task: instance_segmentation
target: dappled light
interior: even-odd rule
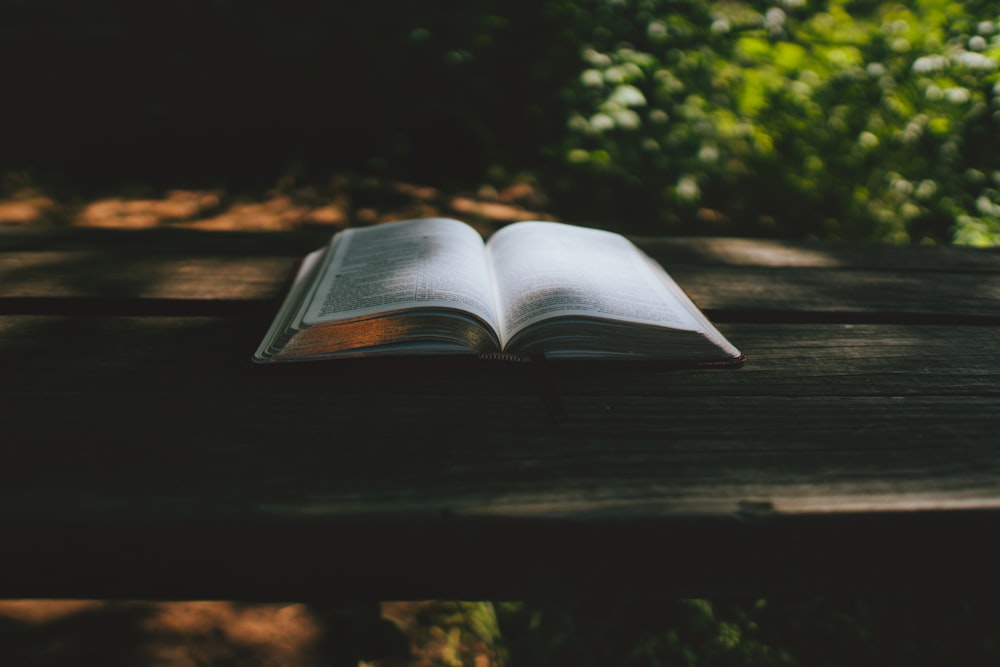
[[[26,198],[19,198],[0,200],[0,225],[9,224],[32,224],[45,223],[52,219],[56,206],[55,202],[47,197],[28,197]]]
[[[561,219],[599,224],[632,233],[719,234],[989,246],[1000,239],[1000,166],[997,162],[1000,115],[1000,15],[989,1],[928,0],[913,8],[897,2],[760,4],[726,0],[698,2],[584,0],[470,5],[439,13],[399,2],[388,7],[306,0],[296,9],[273,10],[260,0],[180,6],[166,15],[118,0],[62,4],[57,23],[29,2],[9,12],[4,43],[12,51],[11,88],[26,91],[12,108],[0,167],[34,173],[40,182],[88,183],[95,191],[67,197],[57,192],[2,203],[0,224],[67,219],[91,226],[180,224],[207,229],[288,229],[296,226],[368,224],[387,219],[452,213],[501,224],[546,213]],[[403,207],[366,202],[311,201],[272,184],[287,177],[325,192],[331,173],[370,174],[385,183],[415,183]],[[504,201],[504,189],[526,176],[550,196],[546,204]],[[144,53],[124,63],[121,54]]]
[[[838,261],[828,253],[818,250],[811,250],[799,247],[792,247],[777,241],[765,241],[741,239],[726,245],[719,253],[719,260],[728,263],[752,263],[768,266],[800,266],[831,267],[839,265]]]
[[[161,199],[132,199],[116,198],[99,200],[85,205],[72,221],[76,225],[87,227],[104,227],[129,229],[146,228],[198,219],[219,208],[220,200],[219,195],[208,192],[185,191],[170,191]]]
[[[821,497],[810,498],[807,502],[800,497],[778,501],[781,511],[793,513],[811,513],[858,512],[891,511],[898,512],[1000,509],[1000,503],[994,498],[977,496],[969,493],[966,497],[952,492],[931,494],[923,490],[908,494],[898,492],[891,498],[881,498],[868,495],[849,495],[839,494],[825,498]]]
[[[7,664],[72,665],[83,659],[89,664],[170,665],[239,664],[245,667],[279,665],[307,667],[322,661],[323,619],[302,604],[276,605],[242,605],[225,602],[180,602],[176,603],[38,600],[0,601],[0,658]]]
[[[673,592],[696,568],[665,568],[695,540],[664,540],[659,528],[717,517],[737,532],[698,577],[768,579],[746,566],[756,555],[726,551],[772,529],[770,519],[884,516],[998,513],[996,428],[999,279],[996,253],[957,246],[1000,246],[1000,11],[995,0],[773,0],[491,0],[429,8],[425,3],[235,0],[171,4],[108,0],[19,0],[0,15],[0,55],[6,64],[0,124],[0,375],[12,450],[5,495],[9,595],[77,595],[217,595],[226,601],[0,599],[0,665],[230,667],[496,667],[650,665],[996,664],[1000,607],[991,601],[925,600],[924,589],[980,573],[942,571],[903,585],[915,600],[625,600],[478,602],[413,601],[339,605],[324,599],[403,584],[441,596],[465,580],[486,582],[487,590],[548,590],[514,580],[527,571],[588,597],[631,576],[649,590]],[[751,360],[735,372],[510,364],[489,373],[421,358],[261,377],[249,362],[303,255],[343,230],[430,216],[461,219],[485,237],[518,220],[559,220],[620,231],[661,264]],[[404,318],[315,327],[290,348],[318,353],[337,340],[372,347],[428,322]],[[391,256],[374,248],[389,283],[431,255]],[[797,531],[772,550],[775,571],[809,546]],[[538,518],[547,543],[503,528]],[[581,541],[564,548],[554,527],[580,527]],[[590,576],[603,549],[619,564]],[[190,526],[207,541],[163,538]],[[877,589],[880,570],[862,568],[862,585]],[[866,555],[896,563],[904,548]],[[848,581],[850,569],[827,568],[832,581]],[[388,291],[367,278],[355,293]],[[607,528],[629,523],[629,540]],[[101,437],[78,447],[88,429]]]
[[[501,665],[495,614],[490,603],[466,602],[388,602],[379,604],[253,604],[217,601],[173,602],[71,600],[0,600],[0,661],[5,665],[106,665],[196,667],[235,665],[242,667],[356,667],[360,664],[383,665],[473,665],[477,667],[497,667]]]
[[[717,264],[728,265],[752,265],[789,267],[794,266],[824,267],[828,268],[839,266],[841,261],[828,251],[817,248],[813,249],[799,244],[777,240],[747,239],[734,239],[707,243],[694,239],[689,242],[688,247]]]
[[[552,220],[556,217],[547,210],[548,200],[537,185],[526,181],[516,181],[504,187],[483,186],[474,191],[449,192],[438,188],[405,182],[337,175],[324,187],[296,184],[292,179],[283,179],[274,187],[258,192],[231,193],[224,189],[202,190],[171,189],[155,195],[101,197],[83,201],[69,195],[60,201],[58,192],[47,194],[42,184],[33,184],[0,199],[0,225],[59,225],[77,227],[119,229],[169,228],[214,231],[285,231],[308,228],[327,228],[332,232],[345,227],[421,217],[451,216],[465,219],[487,236],[500,226],[519,220]]]

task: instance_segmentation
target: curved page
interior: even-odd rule
[[[703,330],[699,323],[664,285],[661,277],[653,270],[644,254],[625,238],[615,233],[555,223],[525,222],[508,226],[495,234],[487,246],[495,278],[502,340],[504,344],[520,331],[534,323],[550,317],[584,316],[655,325],[676,329]]]
[[[416,308],[453,308],[470,312],[496,328],[496,321],[492,287],[482,239],[472,227],[455,220],[434,218],[409,221],[348,230],[338,235],[331,250],[334,254],[324,272],[302,321],[307,325]]]

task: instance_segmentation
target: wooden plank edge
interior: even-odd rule
[[[273,299],[179,298],[154,297],[150,298],[110,297],[0,297],[0,315],[99,316],[165,316],[267,317],[276,312],[279,302]],[[818,310],[715,308],[706,308],[702,310],[713,323],[728,324],[846,324],[1000,326],[1000,315],[969,313],[914,312],[908,311]]]
[[[0,597],[187,599],[227,599],[269,601],[341,599],[521,599],[540,595],[601,596],[756,596],[900,592],[979,593],[1000,588],[993,536],[1000,527],[1000,509],[787,515],[763,510],[735,512],[724,517],[678,516],[648,520],[523,520],[449,517],[276,522],[2,523],[7,545],[0,557]]]
[[[107,297],[83,298],[70,296],[66,297],[0,297],[0,315],[98,316],[162,316],[167,317],[190,316],[239,317],[256,317],[272,315],[278,310],[277,300],[209,298],[173,298],[155,297],[151,298]]]

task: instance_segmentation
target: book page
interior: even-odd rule
[[[326,249],[326,247],[310,253],[304,257],[300,264],[288,293],[253,358],[254,361],[263,361],[269,354],[270,348],[288,328],[292,322],[298,321],[304,312],[306,293],[309,287],[311,274],[317,269]]]
[[[496,328],[494,296],[482,237],[473,228],[456,220],[431,218],[347,230],[337,235],[330,248],[332,256],[321,277],[303,319],[306,325],[412,308],[435,308],[458,309],[472,313]]]
[[[519,331],[540,320],[551,317],[576,316],[596,317],[693,330],[702,328],[691,314],[665,286],[659,271],[650,264],[650,260],[629,241],[616,233],[546,222],[525,222],[511,225],[499,231],[489,240],[488,251],[496,285],[501,337],[504,344]]]

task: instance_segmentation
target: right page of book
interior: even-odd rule
[[[691,330],[705,330],[706,323],[692,313],[682,294],[681,298],[668,286],[671,282],[649,258],[624,237],[615,233],[557,223],[541,222],[524,222],[511,225],[497,232],[487,244],[496,287],[501,337],[504,344],[525,327],[546,318],[569,316],[594,317]]]

